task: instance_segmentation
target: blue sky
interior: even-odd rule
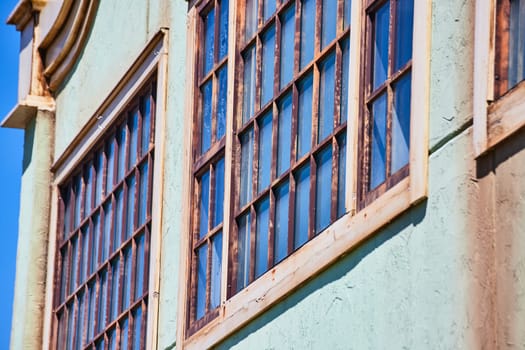
[[[23,130],[18,130],[0,128],[0,224],[2,228],[2,252],[0,256],[0,349],[8,349],[11,325],[12,305],[14,284],[18,221],[20,182],[22,170]],[[18,59],[19,39],[18,33],[13,26],[8,26],[4,24],[9,14],[16,4],[18,0],[0,0],[0,46],[2,50],[0,57],[0,116],[2,120],[16,104],[17,94]]]

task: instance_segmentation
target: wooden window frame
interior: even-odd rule
[[[239,292],[227,299],[227,287],[228,251],[230,245],[228,233],[223,236],[223,272],[221,302],[219,314],[196,332],[189,335],[186,325],[188,289],[182,287],[179,292],[177,345],[184,349],[205,349],[218,344],[334,263],[343,255],[356,248],[365,240],[402,213],[427,197],[428,147],[428,129],[430,82],[431,0],[414,1],[414,26],[412,68],[412,84],[409,169],[409,174],[367,206],[359,210],[357,201],[358,146],[359,113],[361,109],[360,96],[361,89],[360,74],[364,63],[361,59],[364,38],[365,0],[353,0],[352,5],[351,33],[350,40],[349,99],[347,129],[346,213],[322,232]],[[234,116],[239,104],[233,102],[242,97],[233,93],[233,78],[242,74],[240,62],[242,58],[234,55],[237,43],[230,33],[229,40],[229,62],[233,68],[228,71],[228,105],[225,154],[225,213],[224,232],[231,232],[234,204],[232,198],[232,153],[234,149],[231,135],[234,129]],[[189,231],[189,219],[182,223],[182,241],[180,285],[184,286],[188,278],[187,256],[190,252]],[[188,14],[188,68],[194,66],[194,49],[196,21],[196,12],[193,7]],[[240,25],[237,14],[244,6],[235,6],[235,1],[230,1],[230,25],[229,32],[234,34]],[[189,156],[191,148],[191,135],[187,135],[184,146],[186,151],[186,184],[191,182],[191,160]],[[188,204],[192,193],[187,187],[184,199]],[[186,101],[193,101],[193,92],[188,88]],[[192,68],[187,72],[188,80],[193,76]],[[186,111],[191,112],[191,106],[187,106]]]
[[[509,137],[525,125],[525,103],[521,102],[525,99],[525,81],[520,82],[509,90],[507,86],[507,67],[502,60],[508,50],[508,46],[501,42],[509,36],[504,30],[498,30],[498,26],[505,25],[504,5],[509,0],[488,0],[476,3],[475,21],[473,102],[474,146],[475,156],[479,157],[486,153]]]
[[[141,348],[150,348],[157,343],[158,297],[160,282],[160,246],[162,213],[160,204],[162,200],[162,164],[165,157],[163,143],[165,138],[164,125],[166,106],[168,31],[162,30],[154,35],[122,78],[66,149],[57,159],[50,170],[55,174],[52,186],[51,218],[48,256],[56,257],[58,253],[59,235],[62,231],[61,226],[61,187],[67,180],[78,172],[78,167],[83,165],[93,152],[97,151],[108,136],[114,135],[115,123],[119,121],[125,113],[136,106],[135,102],[147,88],[156,90],[156,102],[152,104],[151,127],[155,127],[153,145],[148,152],[149,170],[149,195],[148,204],[149,215],[146,221],[149,228],[149,241],[144,241],[145,254],[149,249],[149,263],[147,267],[148,272],[144,276],[144,294],[147,298],[140,298],[142,306],[142,329],[146,336],[146,340],[141,340]],[[44,308],[44,327],[43,348],[56,348],[56,324],[53,320],[57,296],[55,292],[57,279],[60,275],[58,260],[53,259],[53,263],[47,264],[46,297]],[[122,320],[128,313],[128,337],[132,330],[131,313],[136,307],[133,301],[124,312],[119,312],[117,319],[106,325],[104,333]],[[137,227],[130,239],[134,241],[143,230]],[[140,189],[138,178],[136,177],[135,197],[138,198]],[[134,266],[132,266],[131,285],[135,283]],[[113,256],[110,249],[110,255],[104,265],[109,264]],[[120,274],[122,277],[123,261],[120,262]],[[140,161],[133,169],[139,172]],[[136,147],[141,147],[139,134]],[[134,255],[135,247],[134,242],[130,252]],[[107,272],[108,287],[111,282]],[[114,191],[123,184],[114,186]],[[102,265],[98,265],[95,271],[99,270]],[[93,341],[100,340],[98,335]],[[126,182],[127,175],[121,181]],[[132,258],[132,265],[137,260]],[[83,285],[88,285],[87,278]],[[126,166],[126,174],[131,175],[128,171]],[[107,301],[109,309],[110,297]],[[133,340],[129,337],[128,344]],[[121,341],[117,335],[117,342]]]

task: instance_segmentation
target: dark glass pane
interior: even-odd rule
[[[215,33],[214,29],[215,21],[215,10],[213,7],[204,17],[204,68],[203,75],[207,74],[213,66],[214,62],[214,47]]]
[[[220,304],[221,289],[222,257],[222,232],[218,232],[212,239],[212,258],[211,262],[210,299],[210,308],[213,309],[217,308]]]
[[[268,270],[268,248],[269,226],[269,198],[267,197],[257,206],[257,222],[256,235],[255,278],[260,276]]]
[[[264,21],[265,21],[271,17],[275,12],[276,8],[276,1],[274,0],[263,0],[264,2],[263,13]]]
[[[525,2],[522,0],[510,0],[509,37],[509,48],[508,71],[508,88],[510,89],[525,78],[525,34],[523,29],[525,26]]]
[[[228,23],[229,1],[227,0],[220,0],[219,29],[219,60],[226,56],[228,52],[228,27],[229,21]]]
[[[106,150],[107,167],[106,182],[106,194],[107,194],[113,189],[114,175],[115,155],[114,144],[111,140],[107,145]]]
[[[117,340],[116,330],[117,329],[113,328],[108,332],[108,349],[111,350],[116,350]]]
[[[294,46],[295,24],[295,8],[293,6],[285,11],[281,18],[281,37],[280,60],[280,87],[282,88],[288,84],[292,80],[294,67]]]
[[[218,71],[218,81],[219,87],[217,105],[217,114],[216,121],[217,119],[216,139],[219,140],[224,136],[226,127],[227,98],[227,66],[225,66]]]
[[[69,285],[69,294],[72,294],[75,289],[76,289],[77,283],[77,275],[78,253],[78,236],[75,236],[75,237],[71,239],[71,264],[70,268]]]
[[[75,177],[74,182],[75,203],[74,208],[74,228],[77,228],[79,226],[81,219],[81,214],[82,192],[82,178],[80,175]]]
[[[148,95],[142,99],[142,125],[141,144],[142,153],[140,154],[144,155],[149,149],[151,137],[151,103],[150,96]]]
[[[309,152],[312,142],[312,102],[313,82],[312,75],[309,75],[299,83],[299,99],[297,127],[297,160]]]
[[[102,338],[96,342],[95,345],[95,349],[98,350],[103,350],[107,349],[105,347],[105,340],[106,339]]]
[[[134,166],[137,161],[138,145],[138,132],[139,114],[138,110],[135,110],[129,120],[130,139],[129,160],[128,166],[128,170]]]
[[[298,248],[308,241],[308,230],[309,208],[310,186],[310,166],[308,165],[299,170],[295,175],[296,186],[295,203],[295,217],[294,240],[294,249]]]
[[[96,205],[100,204],[102,197],[103,186],[104,166],[103,168],[104,162],[104,155],[102,151],[98,151],[95,157],[96,184],[95,185],[95,205]]]
[[[315,32],[315,26],[316,22],[315,13],[316,0],[303,0],[302,4],[301,15],[301,31],[300,66],[301,70],[309,63],[312,61],[314,54]]]
[[[104,205],[104,229],[103,233],[102,252],[101,262],[105,261],[109,257],[110,239],[112,231],[112,221],[111,217],[112,213],[112,205],[111,200]]]
[[[388,72],[388,58],[389,36],[390,14],[390,2],[387,2],[378,9],[373,18],[374,24],[373,53],[373,89],[374,89],[381,85],[386,79]]]
[[[140,190],[138,208],[138,226],[142,225],[146,221],[147,215],[148,189],[148,185],[149,169],[148,162],[144,162],[141,166],[139,170],[140,178]]]
[[[62,311],[57,314],[58,323],[57,332],[57,348],[60,349],[64,349],[64,336],[66,328],[65,324],[66,320],[66,318],[65,311]]]
[[[261,106],[263,106],[271,100],[273,96],[274,69],[275,47],[275,27],[273,26],[262,35],[262,73],[261,96]]]
[[[120,326],[120,349],[128,349],[128,341],[129,323],[128,318],[123,318],[125,319],[121,321]]]
[[[335,90],[335,54],[331,54],[328,58],[323,61],[320,68],[320,89],[319,104],[318,141],[320,142],[332,133],[334,122],[334,110],[335,104],[334,100]]]
[[[351,7],[352,1],[350,0],[344,0],[344,27],[345,29],[350,25],[351,21]]]
[[[124,203],[123,196],[123,192],[120,188],[115,194],[116,201],[115,224],[115,228],[113,238],[113,252],[120,247],[123,228],[124,221],[123,212]]]
[[[252,197],[252,183],[253,161],[253,129],[250,129],[240,137],[241,145],[241,169],[240,177],[241,175],[240,184],[240,207],[242,207],[250,201]]]
[[[60,252],[61,256],[61,279],[60,300],[61,302],[65,300],[67,283],[67,279],[68,255],[68,250],[66,245]]]
[[[254,34],[257,28],[257,16],[258,4],[258,0],[246,0],[246,11],[245,22],[246,20],[245,27],[245,36],[246,40],[249,40]]]
[[[289,169],[290,165],[291,139],[292,110],[292,98],[291,94],[288,94],[280,101],[279,110],[278,144],[277,159],[278,157],[277,166],[277,175],[279,176]]]
[[[135,277],[135,300],[139,299],[143,295],[144,291],[144,285],[145,263],[145,237],[142,233],[136,240],[136,263],[135,270],[136,268]]]
[[[225,188],[224,187],[225,183],[224,174],[224,158],[221,158],[217,163],[215,167],[215,202],[214,223],[214,227],[222,223],[223,221],[223,216],[224,208],[223,204],[224,200],[224,192]]]
[[[341,46],[342,50],[342,67],[341,74],[342,72],[341,93],[341,104],[340,109],[341,113],[340,118],[340,123],[342,124],[346,122],[348,117],[348,106],[349,84],[349,67],[350,63],[349,48],[349,40],[347,39],[342,42]]]
[[[197,252],[198,265],[197,270],[197,289],[196,312],[196,319],[199,319],[203,317],[205,313],[206,297],[206,280],[207,264],[208,246],[206,242],[205,244],[198,249]]]
[[[272,116],[271,111],[263,116],[259,120],[259,153],[258,160],[259,164],[258,169],[258,193],[265,189],[270,185],[271,177],[272,144]]]
[[[199,232],[199,239],[201,239],[205,236],[208,231],[209,209],[210,182],[210,174],[208,170],[207,172],[202,175],[200,182],[200,194],[199,215],[200,219]]]
[[[409,163],[410,133],[410,115],[411,93],[411,74],[407,74],[394,85],[394,103],[392,113],[392,156],[391,173],[393,174],[404,166]]]
[[[130,246],[123,251],[124,259],[123,283],[122,290],[122,299],[121,303],[122,307],[122,310],[126,310],[130,305],[132,273],[132,252]]]
[[[86,303],[85,302],[85,294],[81,292],[78,296],[78,315],[76,333],[76,349],[81,349],[83,345],[85,342],[83,338],[84,325],[85,307]]]
[[[96,298],[96,287],[94,283],[92,283],[88,285],[88,316],[87,323],[88,327],[87,334],[87,342],[89,342],[93,339],[94,335],[95,315],[95,310],[96,304],[95,306]]]
[[[256,53],[255,46],[247,49],[246,53],[244,55],[244,82],[243,87],[244,91],[243,96],[243,124],[250,119],[254,112],[255,96],[255,85],[256,67],[255,63]]]
[[[395,69],[396,71],[401,68],[411,59],[412,55],[413,31],[414,9],[414,0],[398,0],[397,3],[396,26],[395,55]]]
[[[120,274],[119,263],[119,257],[117,256],[111,263],[112,282],[111,291],[111,301],[110,306],[111,314],[111,320],[113,320],[117,317],[119,309],[119,293],[120,289],[119,282],[120,277],[119,272]]]
[[[63,228],[64,230],[63,235],[63,239],[65,239],[69,234],[71,230],[71,209],[73,204],[71,198],[71,193],[69,185],[62,192],[62,196],[64,208],[64,224]]]
[[[85,169],[84,181],[85,185],[84,204],[84,217],[87,217],[91,213],[92,203],[93,178],[94,176],[91,164]]]
[[[386,138],[387,98],[386,93],[385,93],[372,103],[371,114],[373,123],[371,147],[370,182],[370,191],[385,181],[386,173]]]
[[[325,47],[334,40],[336,35],[337,21],[337,1],[331,0],[323,0],[322,7],[322,34],[321,49]]]
[[[250,214],[246,214],[238,220],[238,253],[237,260],[238,264],[237,277],[237,291],[241,290],[247,285],[249,281],[250,263],[250,226],[251,222],[250,218]]]
[[[135,350],[140,350],[142,336],[141,335],[142,312],[142,309],[140,306],[134,311],[133,316],[134,327],[133,332],[133,340],[132,349]]]
[[[201,89],[202,99],[202,106],[201,135],[201,153],[203,154],[209,149],[211,145],[212,119],[212,79],[208,80]]]
[[[330,224],[331,218],[331,205],[332,165],[332,148],[329,147],[322,150],[316,157],[317,166],[316,183],[316,210],[315,214],[316,230],[316,234],[320,232]]]
[[[337,217],[343,216],[346,212],[345,202],[346,192],[346,136],[344,133],[338,138],[339,150],[339,156],[338,163],[339,161],[338,176],[338,210]]]
[[[79,285],[85,281],[88,274],[89,243],[90,239],[89,224],[85,226],[81,229],[82,237],[81,253],[80,270],[80,276]]]
[[[125,173],[126,161],[126,134],[127,130],[126,125],[122,125],[124,126],[120,127],[117,133],[118,154],[117,175],[117,182],[123,178]]]
[[[107,275],[106,271],[102,271],[100,275],[100,293],[98,301],[98,312],[97,310],[98,316],[98,332],[102,331],[105,328],[106,324],[107,297],[108,286],[107,279]]]
[[[275,212],[275,221],[274,258],[274,264],[276,264],[285,258],[288,254],[288,232],[289,210],[289,183],[287,182],[277,188],[275,192],[276,203]]]
[[[127,179],[127,183],[128,187],[127,200],[126,227],[125,236],[126,240],[129,236],[130,238],[134,230],[134,224],[135,204],[136,182],[134,175]]]

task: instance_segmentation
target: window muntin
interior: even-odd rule
[[[149,243],[150,239],[154,125],[153,114],[155,103],[155,81],[150,81],[132,101],[129,107],[115,123],[118,123],[105,136],[103,142],[85,157],[78,172],[66,179],[60,187],[60,215],[61,221],[57,254],[57,272],[53,310],[55,329],[54,344],[56,349],[85,348],[103,348],[104,344],[114,342],[118,333],[123,344],[131,338],[136,349],[145,347],[147,306],[148,300],[148,287]]]
[[[414,0],[397,0],[395,1],[373,1],[366,10],[367,16],[366,64],[363,69],[365,80],[363,103],[364,110],[361,120],[360,154],[361,170],[359,185],[359,208],[363,208],[376,198],[409,174],[411,87],[413,23],[414,21]]]

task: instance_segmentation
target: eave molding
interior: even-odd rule
[[[18,102],[17,104],[9,113],[0,124],[0,127],[24,129],[31,119],[35,118],[38,110],[55,111],[55,102],[53,98],[33,95],[29,95],[23,100]]]

